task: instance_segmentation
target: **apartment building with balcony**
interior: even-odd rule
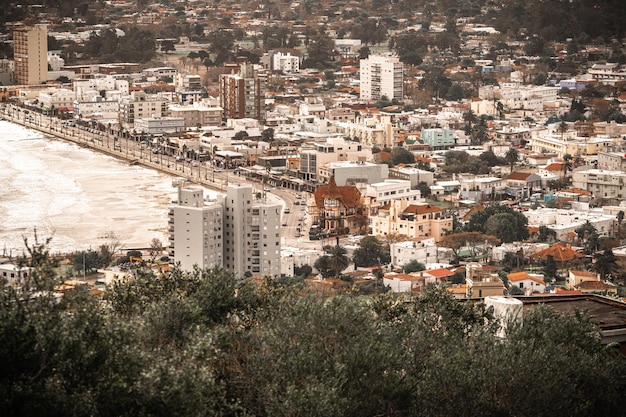
[[[376,55],[372,55],[367,58],[360,60],[360,98],[363,100],[380,100],[383,96],[390,100],[396,99],[403,100],[403,66],[398,57]]]
[[[224,234],[223,238],[224,245],[223,265],[241,275],[248,271],[254,274],[260,274],[272,277],[280,277],[281,269],[281,219],[282,205],[277,202],[270,202],[258,199],[251,184],[229,184],[226,191],[226,195],[219,197],[223,207]]]
[[[169,100],[158,95],[149,95],[142,91],[134,91],[128,96],[122,98],[120,102],[120,118],[121,122],[131,126],[134,125],[135,120],[151,117],[161,117],[169,115],[168,110]]]
[[[180,263],[181,268],[186,271],[191,271],[196,266],[203,268],[209,268],[223,265],[223,210],[222,205],[216,202],[205,202],[202,189],[196,188],[185,188],[179,187],[178,196],[169,209],[168,229],[169,235],[169,254],[175,263]]]
[[[281,234],[280,221],[282,206],[279,202],[268,202],[258,199],[250,184],[229,184],[225,194],[212,201],[205,201],[201,188],[179,188],[177,200],[170,206],[168,227],[170,238],[170,253],[173,263],[180,263],[183,270],[190,271],[196,266],[203,268],[218,266],[226,267],[239,276],[249,273],[278,277],[281,272]]]
[[[614,170],[586,169],[581,170],[575,170],[572,174],[572,183],[575,188],[583,189],[590,192],[596,198],[626,198],[626,172]]]
[[[257,74],[252,65],[248,64],[241,64],[238,74],[224,74],[220,75],[220,105],[224,110],[224,118],[231,119],[251,118],[260,120],[265,117],[264,111],[263,90],[263,80]]]
[[[33,85],[40,84],[48,80],[48,60],[47,25],[43,24],[39,24],[32,26],[18,26],[13,31],[14,67],[15,83],[19,85]]]

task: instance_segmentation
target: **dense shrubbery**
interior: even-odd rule
[[[216,268],[187,274],[176,270],[162,276],[138,275],[136,280],[115,285],[101,301],[79,287],[58,303],[46,290],[54,282],[49,273],[29,292],[3,286],[0,292],[0,409],[1,415],[118,416],[157,415],[351,416],[550,415],[596,416],[622,414],[622,396],[626,386],[626,362],[600,345],[594,325],[581,316],[562,316],[544,308],[525,315],[523,326],[511,329],[507,340],[497,340],[491,314],[478,305],[459,302],[434,287],[419,297],[405,297],[389,294],[370,297],[344,295],[327,298],[304,295],[301,281],[269,281],[261,285],[237,281],[230,272]],[[41,260],[39,271],[50,271]]]

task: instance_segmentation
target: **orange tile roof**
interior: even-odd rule
[[[403,214],[407,213],[418,214],[426,214],[430,213],[443,212],[443,210],[438,207],[427,204],[410,204],[403,212]]]
[[[521,272],[512,273],[507,275],[508,280],[513,282],[526,280],[530,280],[537,283],[544,285],[545,285],[545,281],[539,278],[531,276],[527,273],[525,271],[521,271]]]
[[[597,274],[592,272],[575,270],[570,270],[568,271],[576,276],[581,276],[588,277],[597,278]]]
[[[552,163],[548,165],[545,168],[546,171],[562,171],[563,164],[561,163]]]
[[[602,281],[584,281],[577,285],[576,284],[576,288],[583,290],[604,290],[609,289],[616,288],[616,286],[612,284],[606,283]]]
[[[448,269],[446,268],[440,268],[436,269],[428,270],[424,271],[424,272],[436,278],[443,278],[454,275],[454,273]]]
[[[584,257],[585,255],[572,249],[568,246],[565,246],[559,243],[557,243],[545,249],[530,255],[531,258],[547,259],[548,256],[552,256],[556,262],[565,262]]]

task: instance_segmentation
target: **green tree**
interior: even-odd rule
[[[350,262],[350,258],[347,254],[347,251],[345,247],[338,245],[330,248],[328,263],[329,269],[334,272],[335,278],[339,278],[340,273],[347,268]]]
[[[233,47],[235,39],[232,31],[225,29],[219,29],[212,31],[208,34],[207,39],[209,43],[209,52],[213,53],[219,56],[231,56]]]
[[[390,260],[388,249],[385,249],[381,241],[377,238],[373,236],[366,236],[359,242],[359,247],[354,250],[353,255],[353,261],[356,267],[374,266],[388,263]]]
[[[594,259],[593,267],[594,271],[598,273],[602,279],[606,279],[611,278],[612,280],[616,278],[620,268],[617,264],[617,258],[611,249],[606,249],[593,255]]]
[[[404,273],[408,273],[422,271],[426,269],[425,265],[417,260],[413,259],[407,263],[402,266],[402,269]]]
[[[489,234],[487,230],[488,229],[496,233],[494,236],[498,236],[503,242],[523,241],[529,238],[529,233],[527,227],[528,221],[526,217],[521,213],[503,205],[491,205],[473,214],[469,220],[465,227],[465,231],[477,231]],[[497,214],[503,214],[506,216],[499,216],[489,223],[490,218]],[[501,226],[507,229],[507,234],[497,229]]]
[[[274,139],[274,134],[275,132],[273,128],[266,128],[261,132],[261,136],[263,141],[269,143],[271,148]]]
[[[470,259],[476,260],[478,259],[487,252],[489,247],[499,244],[500,241],[497,237],[479,232],[459,232],[446,235],[442,237],[438,244],[441,246],[452,249],[456,259],[458,260],[459,252],[463,247],[469,249],[469,255]]]
[[[161,41],[161,51],[166,53],[167,54],[171,51],[175,51],[176,49],[173,40],[169,39],[168,39]]]
[[[557,266],[553,256],[552,255],[548,255],[544,261],[542,271],[545,277],[549,279],[555,279],[558,277]]]
[[[333,66],[333,61],[335,53],[335,46],[334,42],[327,33],[323,32],[312,37],[307,47],[307,56],[303,62],[303,67],[308,68],[312,68],[325,69]]]
[[[415,158],[412,152],[407,149],[403,147],[394,147],[391,153],[392,161],[393,165],[404,164],[412,164],[415,162]]]
[[[503,242],[508,243],[527,239],[529,234],[527,228],[527,220],[525,216],[512,213],[502,213],[496,213],[489,217],[483,227],[485,233],[495,236]]]
[[[431,191],[430,187],[426,182],[422,181],[418,183],[417,187],[420,192],[420,194],[422,198],[426,198],[431,195]]]
[[[327,255],[323,255],[314,261],[313,267],[321,274],[323,278],[329,278],[334,275],[334,271],[331,266],[330,261],[330,257]]]

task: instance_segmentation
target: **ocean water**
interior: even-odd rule
[[[95,248],[111,241],[110,235],[115,235],[124,248],[149,247],[152,239],[157,237],[166,247],[167,243],[167,217],[168,207],[176,195],[176,190],[172,185],[172,178],[159,172],[138,166],[131,166],[125,162],[78,146],[5,121],[0,121],[0,256],[21,255],[25,250],[24,237],[30,242],[34,241],[35,229],[40,242],[51,236],[50,248],[53,253]]]

